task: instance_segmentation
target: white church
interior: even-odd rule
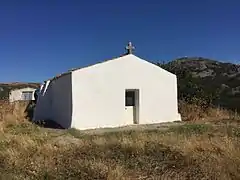
[[[130,42],[127,47],[127,53],[123,56],[87,67],[75,69],[48,80],[41,86],[34,114],[34,121],[43,120],[51,120],[59,124],[64,128],[75,128],[80,130],[100,128],[111,127],[118,127],[137,124],[150,124],[166,122],[181,121],[181,116],[178,111],[177,86],[177,76],[151,63],[132,54],[134,48]]]

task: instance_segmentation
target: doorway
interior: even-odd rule
[[[127,124],[139,124],[139,90],[137,89],[128,89],[126,90],[125,91],[125,120]]]

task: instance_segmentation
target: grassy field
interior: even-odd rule
[[[201,113],[201,108],[185,105],[181,105],[181,109],[185,122],[183,123],[166,123],[162,125],[148,126],[142,126],[131,128],[93,130],[80,132],[74,129],[64,130],[54,130],[42,128],[27,121],[25,117],[24,110],[25,105],[17,103],[13,105],[2,103],[0,107],[0,179],[74,179],[107,179],[111,180],[126,179],[192,179],[204,179],[233,180],[240,179],[240,124],[239,117],[233,113],[218,109],[212,109],[204,110],[205,114]]]

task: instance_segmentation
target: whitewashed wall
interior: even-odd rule
[[[140,104],[139,111],[139,123],[141,124],[167,122],[182,120],[178,112],[177,99],[177,80],[175,75],[170,73],[159,67],[141,59],[133,55],[128,55],[117,59],[74,71],[72,74],[72,98],[73,102],[72,127],[82,129],[105,127],[113,127],[127,125],[125,118],[124,120],[125,104],[125,89],[139,89],[140,94],[139,103]]]
[[[37,101],[36,108],[35,108],[33,120],[35,121],[40,120],[47,120],[52,119],[52,85],[48,79],[42,86],[41,86],[39,94]]]
[[[65,128],[69,128],[71,127],[72,119],[72,79],[71,73],[68,74],[63,76],[55,81],[53,81],[52,86],[53,87],[52,92],[52,119],[54,120],[63,127]]]
[[[15,89],[10,91],[9,94],[9,101],[12,102],[22,100],[22,92],[26,91],[30,91],[34,92],[36,89],[34,88],[26,87],[28,88]],[[33,92],[32,98],[33,101],[34,99],[34,94]]]
[[[41,87],[40,93],[37,102],[34,114],[34,121],[45,120],[53,120],[64,128],[68,128],[71,127],[72,117],[72,88],[71,73],[66,75],[65,75],[58,79],[52,81],[48,81],[44,84]]]

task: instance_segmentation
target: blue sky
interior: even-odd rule
[[[199,56],[238,63],[240,58],[240,10],[240,1],[234,0],[200,0],[196,1],[190,0],[155,0],[141,1],[127,0],[117,1],[103,0],[99,1],[67,0],[43,0],[39,1],[35,0],[11,0],[5,1],[1,0],[0,3],[0,82],[25,81],[42,81],[72,68],[83,66],[118,56],[125,52],[124,48],[128,41],[132,41],[136,48],[135,54],[150,61],[169,60],[183,56]]]

